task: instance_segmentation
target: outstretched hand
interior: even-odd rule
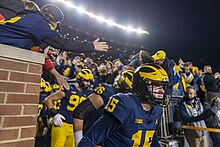
[[[99,38],[97,38],[97,39],[93,41],[94,46],[95,50],[100,51],[108,51],[109,47],[107,44],[107,42],[99,42]]]
[[[70,89],[69,85],[66,80],[65,77],[61,76],[57,76],[56,79],[58,84],[60,85],[61,89],[63,89],[63,87],[68,90]]]

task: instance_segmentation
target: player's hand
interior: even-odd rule
[[[58,115],[57,113],[54,117],[54,124],[57,126],[62,126],[63,122],[62,120],[65,120],[65,117],[62,115],[58,113]]]
[[[95,50],[100,51],[108,51],[109,47],[107,44],[107,42],[99,42],[99,38],[97,38],[97,39],[93,41],[94,46]]]

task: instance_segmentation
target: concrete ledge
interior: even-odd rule
[[[44,64],[44,60],[45,60],[44,54],[36,52],[23,49],[14,47],[1,44],[0,45],[0,57],[2,57],[14,59],[24,61],[26,61],[39,64]]]

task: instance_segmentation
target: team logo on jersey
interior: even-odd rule
[[[155,124],[157,125],[158,124],[158,120],[157,118]]]
[[[143,120],[141,119],[136,118],[135,121],[135,123],[142,124],[143,124]]]

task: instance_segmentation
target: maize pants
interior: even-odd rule
[[[60,127],[54,126],[54,125],[52,126],[51,139],[51,147],[75,147],[75,140],[73,130],[73,126],[72,124],[62,123],[64,124]]]

